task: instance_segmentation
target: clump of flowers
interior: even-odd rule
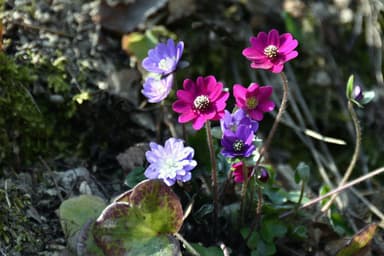
[[[177,97],[177,101],[173,103],[172,107],[175,112],[180,114],[178,119],[179,123],[186,123],[192,121],[192,127],[196,130],[201,129],[206,122],[210,120],[220,120],[224,115],[224,110],[226,106],[226,101],[229,97],[229,93],[223,91],[223,84],[216,81],[216,77],[212,76],[203,77],[199,76],[194,83],[194,81],[189,79],[184,80],[183,89],[176,92]]]
[[[151,103],[156,103],[160,102],[166,98],[169,94],[172,88],[173,82],[173,73],[176,69],[178,65],[184,49],[184,43],[181,41],[176,44],[172,39],[168,39],[167,43],[159,43],[155,48],[148,51],[148,56],[142,61],[142,65],[144,69],[151,73],[144,83],[142,93]]]
[[[285,63],[292,59],[296,58],[298,56],[298,52],[295,50],[298,45],[298,41],[289,33],[286,33],[279,35],[279,32],[275,29],[273,29],[268,32],[270,33],[261,32],[255,37],[250,38],[251,47],[245,49],[241,52],[247,59],[251,61],[251,68],[258,69],[264,69],[269,70],[274,73],[278,73],[282,72]]]
[[[165,143],[164,147],[160,145],[153,142],[150,143],[150,149],[152,150],[146,152],[146,159],[150,164],[145,171],[144,175],[149,179],[162,179],[168,186],[172,186],[177,181],[186,182],[191,179],[191,171],[197,166],[197,162],[193,160],[194,154],[194,149],[191,147],[184,147],[183,140],[175,138],[169,138]]]
[[[239,84],[234,84],[233,91],[237,106],[242,109],[253,119],[259,121],[263,120],[263,113],[273,111],[275,105],[273,101],[269,100],[273,90],[272,86],[260,86],[256,83],[252,83],[248,88],[246,88]]]

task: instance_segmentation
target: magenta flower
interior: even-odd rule
[[[236,183],[240,183],[244,182],[244,174],[243,165],[244,165],[242,161],[235,163],[232,166],[233,170],[232,175]],[[247,169],[248,177],[249,179],[252,172],[252,167],[246,167]]]
[[[148,51],[148,56],[142,62],[143,68],[150,72],[156,73],[165,76],[173,72],[177,67],[177,65],[182,55],[184,48],[184,43],[181,41],[176,44],[172,39],[168,39],[167,43],[159,43],[155,48]]]
[[[143,88],[141,91],[144,96],[148,99],[148,102],[152,103],[156,103],[160,102],[166,98],[170,92],[172,88],[173,80],[173,75],[171,74],[161,79],[156,79],[152,77],[147,78],[147,79],[144,83]]]
[[[260,122],[263,118],[263,112],[269,112],[273,110],[275,106],[274,102],[269,99],[272,93],[273,89],[271,86],[260,86],[256,83],[252,83],[248,88],[246,88],[239,84],[234,84],[233,91],[237,106],[247,112],[249,116],[253,119]]]
[[[274,73],[280,73],[284,67],[284,63],[298,56],[298,52],[294,50],[298,46],[298,42],[290,33],[286,33],[279,35],[279,33],[276,29],[272,29],[269,33],[261,32],[255,37],[250,38],[251,47],[245,49],[241,52],[247,59],[251,61],[251,68],[258,69],[264,69],[272,71]]]
[[[206,121],[211,120],[220,120],[224,115],[224,110],[226,106],[226,101],[229,97],[229,93],[223,91],[223,84],[215,80],[217,79],[213,76],[201,77],[201,76],[197,78],[196,83],[192,80],[188,79],[184,80],[183,86],[184,90],[178,90],[176,94],[178,99],[172,106],[174,111],[181,114],[178,119],[179,123],[186,123],[190,121],[193,122],[192,126],[196,131],[202,128]]]

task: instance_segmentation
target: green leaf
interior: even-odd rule
[[[104,200],[99,197],[91,195],[82,195],[77,197],[71,198],[61,203],[59,210],[60,221],[63,231],[67,237],[73,235],[80,230],[82,226],[90,220],[95,219],[102,211],[106,206]]]
[[[283,224],[283,222],[277,219],[267,219],[262,221],[262,223],[260,233],[264,241],[272,243],[275,238],[277,237],[281,237],[285,235],[287,231],[287,227]]]
[[[200,255],[201,256],[223,256],[223,253],[221,249],[217,247],[212,246],[208,247],[205,247],[197,243],[191,243],[191,245]]]
[[[377,226],[377,224],[373,223],[372,223],[354,235],[344,248],[341,249],[337,254],[337,256],[351,256],[356,255],[366,247],[367,247],[373,238],[375,234]]]
[[[354,81],[354,77],[355,76],[351,75],[350,76],[348,79],[346,87],[346,96],[348,100],[353,99],[353,95]]]
[[[160,180],[145,180],[137,185],[130,191],[118,197],[118,199],[104,210],[96,222],[93,229],[93,234],[96,242],[106,255],[174,255],[174,251],[179,252],[178,246],[174,242],[170,241],[171,234],[178,232],[181,227],[183,220],[183,212],[181,204],[177,196],[172,190]],[[162,254],[155,254],[160,250]]]
[[[305,182],[309,180],[310,174],[310,168],[306,163],[302,162],[300,162],[296,168],[295,177],[295,182],[297,183],[301,182],[299,181],[301,180]]]
[[[144,172],[145,168],[141,167],[136,167],[138,168],[135,168],[128,173],[125,179],[124,184],[131,188],[132,188],[138,184],[140,182],[146,179],[145,175],[144,177]]]
[[[146,33],[144,34],[140,32],[134,32],[127,35],[124,35],[122,39],[122,48],[129,54],[136,56],[138,60],[142,60],[146,57],[149,50],[149,49],[154,48],[158,41],[157,40],[151,33]]]

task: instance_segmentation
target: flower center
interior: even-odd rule
[[[233,144],[232,146],[234,151],[237,152],[241,152],[244,146],[244,142],[243,141],[239,139],[240,140],[236,140]]]
[[[160,69],[168,71],[168,70],[172,69],[173,63],[174,65],[174,60],[171,58],[166,57],[166,58],[160,60],[159,64],[158,65],[158,66]]]
[[[203,111],[208,109],[210,102],[209,98],[208,97],[204,95],[199,95],[201,96],[196,97],[193,103],[193,104],[196,110]]]
[[[264,55],[266,55],[269,59],[273,59],[273,58],[277,57],[278,53],[278,48],[274,45],[271,45],[267,46],[264,50]]]
[[[160,172],[160,178],[173,178],[175,177],[178,170],[182,169],[180,165],[181,164],[175,161],[175,160],[171,158],[166,158],[168,159],[164,159],[160,164],[160,169],[159,174]]]
[[[256,108],[258,104],[258,100],[254,97],[250,97],[246,99],[246,105],[248,109],[254,109]]]

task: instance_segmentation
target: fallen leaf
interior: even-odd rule
[[[356,256],[360,255],[361,256],[366,255],[369,251],[369,249],[370,243],[374,236],[376,231],[377,225],[376,223],[372,223],[361,230],[352,237],[344,247],[337,254],[337,256]]]

